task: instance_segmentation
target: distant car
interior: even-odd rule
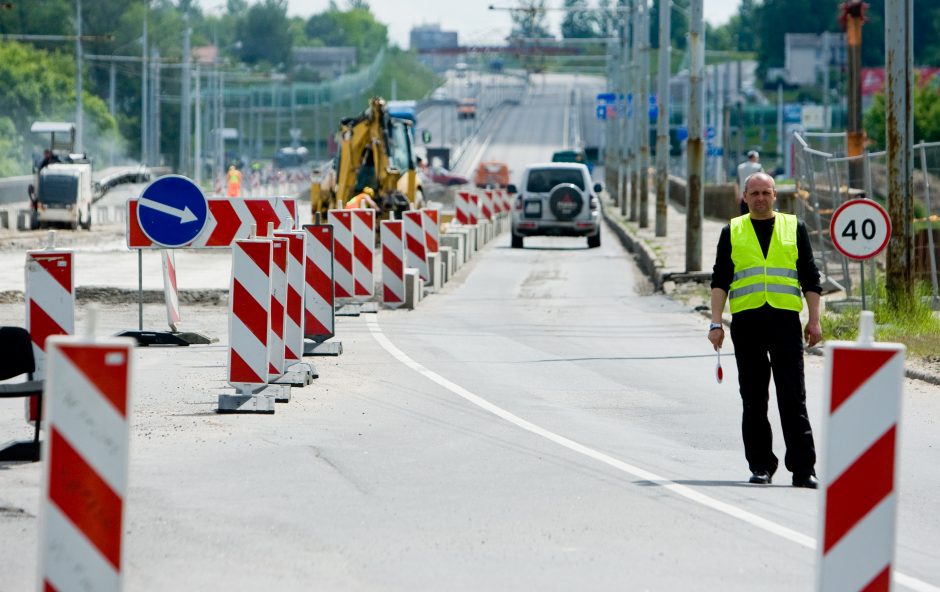
[[[504,188],[509,185],[509,168],[505,163],[499,162],[481,162],[478,166],[474,178],[474,183],[479,187],[485,187],[490,186]]]
[[[458,119],[473,119],[476,117],[477,105],[477,100],[473,98],[464,98],[457,101],[457,115]]]
[[[554,152],[551,159],[552,162],[582,163],[588,167],[589,172],[593,172],[593,165],[588,160],[584,151],[575,149],[576,150],[564,150]]]
[[[586,237],[588,248],[600,247],[600,204],[597,195],[601,190],[601,184],[591,184],[591,178],[586,165],[577,163],[541,163],[527,166],[522,175],[522,185],[514,200],[511,224],[511,248],[522,248],[525,236],[575,236]],[[510,194],[517,193],[515,185],[508,185]]]
[[[467,178],[452,172],[442,166],[433,166],[429,168],[428,177],[434,182],[446,186],[467,184],[469,182]]]

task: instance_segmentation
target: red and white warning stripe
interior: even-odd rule
[[[494,216],[497,216],[501,214],[503,210],[502,207],[503,202],[499,189],[490,191],[490,195],[492,204],[492,208]]]
[[[470,224],[477,224],[481,217],[480,202],[480,198],[478,194],[474,193],[469,195],[470,203]]]
[[[162,249],[161,254],[163,274],[165,303],[167,314],[167,321],[171,331],[176,332],[181,321],[181,314],[180,309],[174,250]]]
[[[480,217],[485,220],[492,221],[493,217],[492,204],[492,192],[486,189],[480,196],[480,200],[479,204],[480,208]]]
[[[304,336],[318,342],[327,340],[335,335],[334,288],[334,227],[327,224],[303,226],[307,234],[306,251],[304,306]]]
[[[296,198],[275,197],[267,198],[241,198],[213,197],[207,198],[208,212],[208,219],[203,230],[187,247],[192,248],[228,248],[236,240],[250,237],[252,225],[262,232],[273,222],[275,230],[292,230],[288,221],[297,219],[298,206]],[[137,212],[138,198],[131,198],[127,203],[127,248],[162,248],[147,237],[140,226]]]
[[[287,304],[287,277],[288,243],[287,239],[274,237],[272,241],[272,262],[270,270],[271,282],[270,317],[270,328],[268,346],[268,381],[274,381],[284,373],[285,363],[284,331],[285,325],[285,312]]]
[[[33,374],[35,381],[45,378],[45,356],[44,349],[47,338],[54,335],[70,335],[74,333],[75,321],[75,306],[73,252],[69,251],[45,250],[27,252],[26,259],[25,293],[26,309],[26,327],[31,337],[36,369]]]
[[[285,314],[284,345],[284,352],[285,364],[300,361],[304,350],[303,341],[303,328],[304,306],[303,299],[305,283],[304,284],[306,261],[306,233],[302,231],[278,232],[273,236],[288,240],[287,277],[287,296]]]
[[[404,304],[404,259],[403,222],[398,220],[386,220],[381,222],[380,237],[382,248],[382,266],[383,304],[391,308],[396,308]]]
[[[470,192],[461,191],[457,193],[455,201],[455,213],[456,221],[461,224],[466,225],[476,224],[476,217]]]
[[[352,211],[353,259],[354,297],[373,296],[375,283],[373,259],[375,236],[375,211],[371,209],[356,209]]]
[[[425,235],[425,241],[428,253],[435,253],[439,252],[440,235],[439,228],[439,211],[432,209],[421,209],[424,216],[423,223]]]
[[[334,243],[333,247],[335,298],[350,298],[354,296],[355,290],[353,263],[353,255],[354,243],[352,227],[352,215],[351,210],[328,210],[328,223],[334,228]]]
[[[821,482],[818,589],[824,591],[849,590],[889,590],[891,586],[896,532],[898,429],[904,372],[905,347],[899,344],[876,343],[865,345],[847,342],[828,342],[825,348],[826,363],[825,406],[827,422]]]
[[[119,592],[122,588],[122,541],[125,498],[127,490],[129,421],[133,340],[124,338],[89,340],[58,336],[48,339],[48,373],[44,391],[48,436],[44,443],[44,465],[40,515],[40,588],[44,590],[90,590]]]
[[[405,211],[403,216],[405,239],[405,259],[407,266],[418,269],[419,275],[424,281],[428,281],[430,277],[429,269],[423,224],[424,216],[421,211]]]
[[[232,247],[233,274],[229,300],[229,383],[242,394],[249,394],[259,386],[267,383],[269,365],[268,354],[268,345],[270,326],[270,310],[272,286],[271,275],[273,244],[268,239],[244,239],[235,241]]]

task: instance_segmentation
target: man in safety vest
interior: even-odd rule
[[[811,244],[805,225],[793,215],[774,212],[776,193],[773,179],[764,172],[751,174],[745,181],[744,196],[750,213],[732,219],[722,230],[718,244],[711,286],[711,322],[707,337],[716,350],[724,343],[722,315],[727,298],[732,315],[731,330],[743,407],[742,430],[746,457],[751,471],[750,484],[769,484],[779,462],[772,450],[772,430],[768,419],[769,379],[773,376],[786,449],[785,466],[793,473],[792,484],[796,487],[816,488],[814,440],[807,413],[803,361],[803,334],[811,347],[822,338],[819,313],[821,288],[819,272],[814,262]],[[802,336],[800,315],[804,296],[807,303],[808,321]]]
[[[230,165],[227,175],[227,197],[239,197],[241,193],[240,187],[241,188],[242,175],[234,165]]]
[[[364,208],[379,209],[373,199],[374,195],[374,190],[370,187],[364,187],[360,193],[354,197],[345,205],[345,209],[357,209]]]

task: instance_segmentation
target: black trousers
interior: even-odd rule
[[[772,450],[772,430],[768,417],[769,383],[772,372],[776,389],[777,402],[786,446],[785,465],[788,470],[799,475],[813,473],[816,459],[813,436],[807,413],[802,344],[802,330],[799,313],[776,309],[766,305],[761,308],[740,312],[732,316],[731,332],[739,378],[739,386],[743,404],[742,431],[746,457],[751,472],[768,471],[771,475],[777,470],[778,460]]]

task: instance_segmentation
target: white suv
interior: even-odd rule
[[[592,184],[589,169],[582,163],[543,163],[528,165],[523,172],[521,189],[515,197],[512,215],[512,248],[522,248],[524,236],[586,236],[589,249],[600,247],[600,205],[597,195],[602,189],[600,184]],[[508,190],[511,195],[517,193],[517,187],[509,185]]]

